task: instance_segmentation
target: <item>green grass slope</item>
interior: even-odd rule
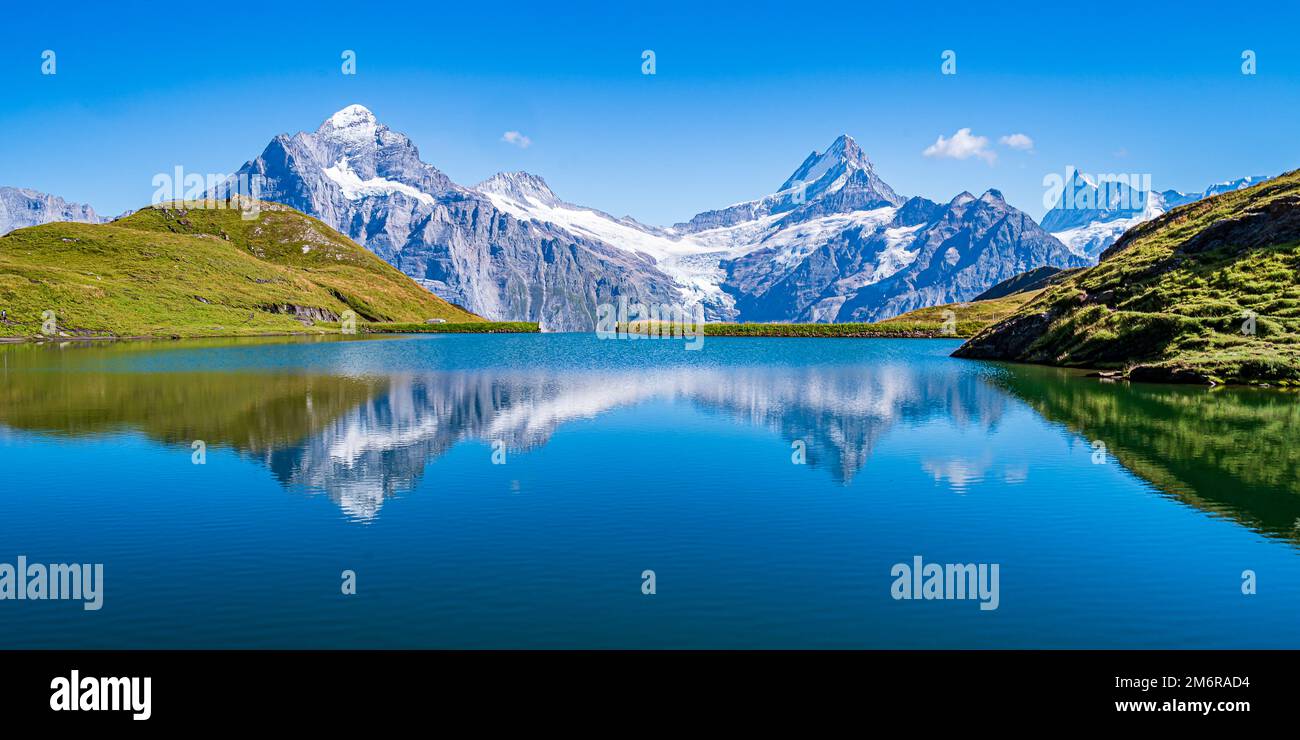
[[[198,208],[195,203],[171,203],[147,208],[106,225],[55,223],[17,230],[0,238],[0,309],[7,313],[0,321],[0,337],[41,337],[44,311],[54,311],[58,337],[226,336],[339,331],[339,319],[349,309],[357,315],[357,331],[365,331],[367,322],[421,323],[437,317],[455,325],[484,320],[439,298],[368,251],[317,220],[285,206],[262,202],[257,219],[245,219],[238,208]]]
[[[1038,295],[1039,291],[1031,290],[990,299],[948,304],[914,310],[896,317],[879,322],[878,326],[887,327],[912,325],[935,328],[941,326],[951,310],[956,319],[957,336],[968,337],[1013,314],[1026,303]]]
[[[954,354],[962,357],[1120,370],[1132,380],[1214,383],[1257,383],[1300,384],[1300,174],[1299,170],[1245,190],[1228,193],[1181,207],[1132,229],[1103,255],[1099,264],[1049,288],[1010,317],[980,332]]]

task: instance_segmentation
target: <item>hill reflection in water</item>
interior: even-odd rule
[[[354,375],[263,370],[148,372],[107,371],[62,357],[51,372],[48,355],[8,352],[0,422],[13,429],[76,437],[131,430],[168,445],[188,445],[197,438],[263,462],[283,485],[328,495],[353,520],[375,518],[387,498],[415,488],[429,466],[461,442],[498,443],[511,453],[537,452],[566,423],[653,401],[683,403],[736,423],[770,430],[792,445],[804,445],[809,471],[846,485],[863,470],[878,444],[899,424],[917,425],[936,420],[958,427],[993,431],[1013,404],[1023,403],[1083,440],[1103,440],[1116,461],[1163,492],[1199,509],[1233,518],[1271,536],[1294,539],[1300,512],[1300,457],[1291,442],[1300,417],[1294,394],[1102,383],[1073,373],[1033,367],[1005,367],[991,373],[970,372],[971,363],[913,365],[906,363],[649,368],[640,370],[551,368],[494,368]],[[998,463],[989,451],[946,454],[934,450],[918,455],[918,465],[959,492],[990,474],[1014,485],[1028,475],[1025,461]]]

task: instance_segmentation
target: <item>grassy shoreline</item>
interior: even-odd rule
[[[881,338],[960,339],[972,336],[985,325],[979,324],[958,325],[955,331],[940,326],[924,323],[891,325],[875,323],[814,324],[792,323],[714,323],[704,325],[702,334],[707,337],[796,338],[855,338],[876,339]],[[681,328],[666,324],[647,327],[636,321],[628,325],[618,325],[619,333],[633,334],[644,337],[682,337]],[[695,336],[687,332],[686,337]]]
[[[895,338],[941,339],[959,339],[973,337],[984,329],[1012,315],[1022,306],[1039,295],[1041,291],[1033,290],[989,300],[947,304],[915,310],[889,319],[871,323],[705,323],[703,336],[740,337]],[[634,333],[655,335],[673,327],[666,322],[633,321],[619,325],[619,330],[629,330]]]
[[[393,322],[358,324],[358,331],[371,334],[441,333],[540,333],[539,323],[518,321],[480,321],[436,324],[414,323],[397,323]]]
[[[959,339],[973,336],[984,324],[973,322],[958,322],[954,329],[947,329],[940,324],[927,322],[893,323],[792,324],[769,323],[738,324],[722,323],[704,325],[704,335],[718,337],[807,338],[904,338],[929,339]]]
[[[73,342],[184,341],[214,339],[243,339],[289,337],[372,336],[391,334],[428,333],[474,333],[487,334],[510,333],[536,333],[540,331],[537,324],[526,322],[495,322],[484,321],[440,324],[358,324],[356,332],[352,334],[343,334],[340,326],[323,323],[298,331],[216,334],[189,334],[169,333],[134,335],[90,334],[61,333],[56,335],[0,336],[0,344],[39,344]]]

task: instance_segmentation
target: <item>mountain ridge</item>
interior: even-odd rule
[[[1084,249],[1068,244],[1008,203],[997,188],[977,195],[963,191],[944,203],[899,194],[880,177],[863,148],[847,133],[806,156],[770,195],[699,213],[687,221],[663,228],[563,200],[540,176],[522,171],[497,173],[472,186],[460,185],[423,158],[411,138],[386,126],[370,109],[353,103],[326,117],[314,131],[278,134],[213,195],[220,197],[250,176],[261,177],[262,197],[302,210],[357,241],[437,295],[490,319],[536,321],[546,330],[591,330],[598,306],[625,298],[635,303],[701,305],[709,321],[874,322],[927,306],[966,301],[1023,271],[1043,267],[1070,269],[1089,265],[1136,216],[1105,201],[1093,212],[1044,217],[1049,226],[1070,226],[1087,217],[1107,218],[1105,233]]]
[[[106,219],[98,215],[91,206],[67,201],[58,196],[27,188],[0,186],[0,235],[22,228],[55,222],[103,223]]]
[[[1098,264],[1049,287],[1012,316],[984,330],[958,349],[954,356],[1115,370],[1130,379],[1167,382],[1300,384],[1300,170],[1239,190],[1230,190],[1182,206],[1131,229],[1103,253]]]
[[[621,298],[648,304],[701,304],[709,320],[860,321],[880,319],[928,304],[967,300],[988,287],[1043,262],[1061,267],[1077,266],[1078,260],[993,190],[980,197],[998,216],[945,225],[944,215],[967,206],[960,196],[946,206],[903,197],[880,178],[866,154],[851,136],[840,135],[824,150],[811,152],[771,195],[700,214],[676,226],[658,227],[565,201],[538,176],[527,172],[500,172],[471,187],[459,186],[422,159],[409,138],[386,127],[365,107],[352,105],[327,118],[315,132],[277,135],[261,156],[245,164],[237,174],[264,176],[269,200],[283,201],[314,215],[362,243],[431,290],[488,318],[536,320],[549,330],[590,330],[597,306]],[[909,269],[923,245],[912,242],[926,219],[936,220],[923,233],[941,253],[967,254],[974,268],[934,269],[921,275]],[[771,263],[761,266],[750,255],[763,254]],[[972,254],[992,248],[996,258]],[[880,297],[877,306],[862,296]],[[864,294],[863,287],[885,283]]]

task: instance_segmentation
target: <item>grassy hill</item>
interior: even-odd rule
[[[144,209],[106,225],[55,223],[14,231],[0,238],[0,321],[0,338],[41,336],[44,311],[53,311],[59,336],[104,337],[180,336],[191,337],[339,331],[339,320],[348,309],[356,314],[358,332],[369,322],[422,323],[429,319],[443,319],[453,325],[484,320],[433,295],[393,267],[319,221],[286,206],[262,202],[257,219],[246,220],[238,208],[198,208],[195,203],[170,203]]]
[[[963,303],[954,303],[919,309],[879,322],[878,326],[885,327],[915,325],[929,327],[940,327],[947,316],[946,311],[952,311],[956,318],[957,336],[967,337],[1011,315],[1023,305],[1037,296],[1039,291],[1031,290],[984,300],[974,300]]]
[[[1253,383],[1300,384],[1300,174],[1298,170],[1248,189],[1227,193],[1178,208],[1156,219],[1133,228],[1101,256],[1101,263],[1048,288],[1010,317],[980,332],[957,351],[956,356],[1119,370],[1132,380],[1214,383]]]

